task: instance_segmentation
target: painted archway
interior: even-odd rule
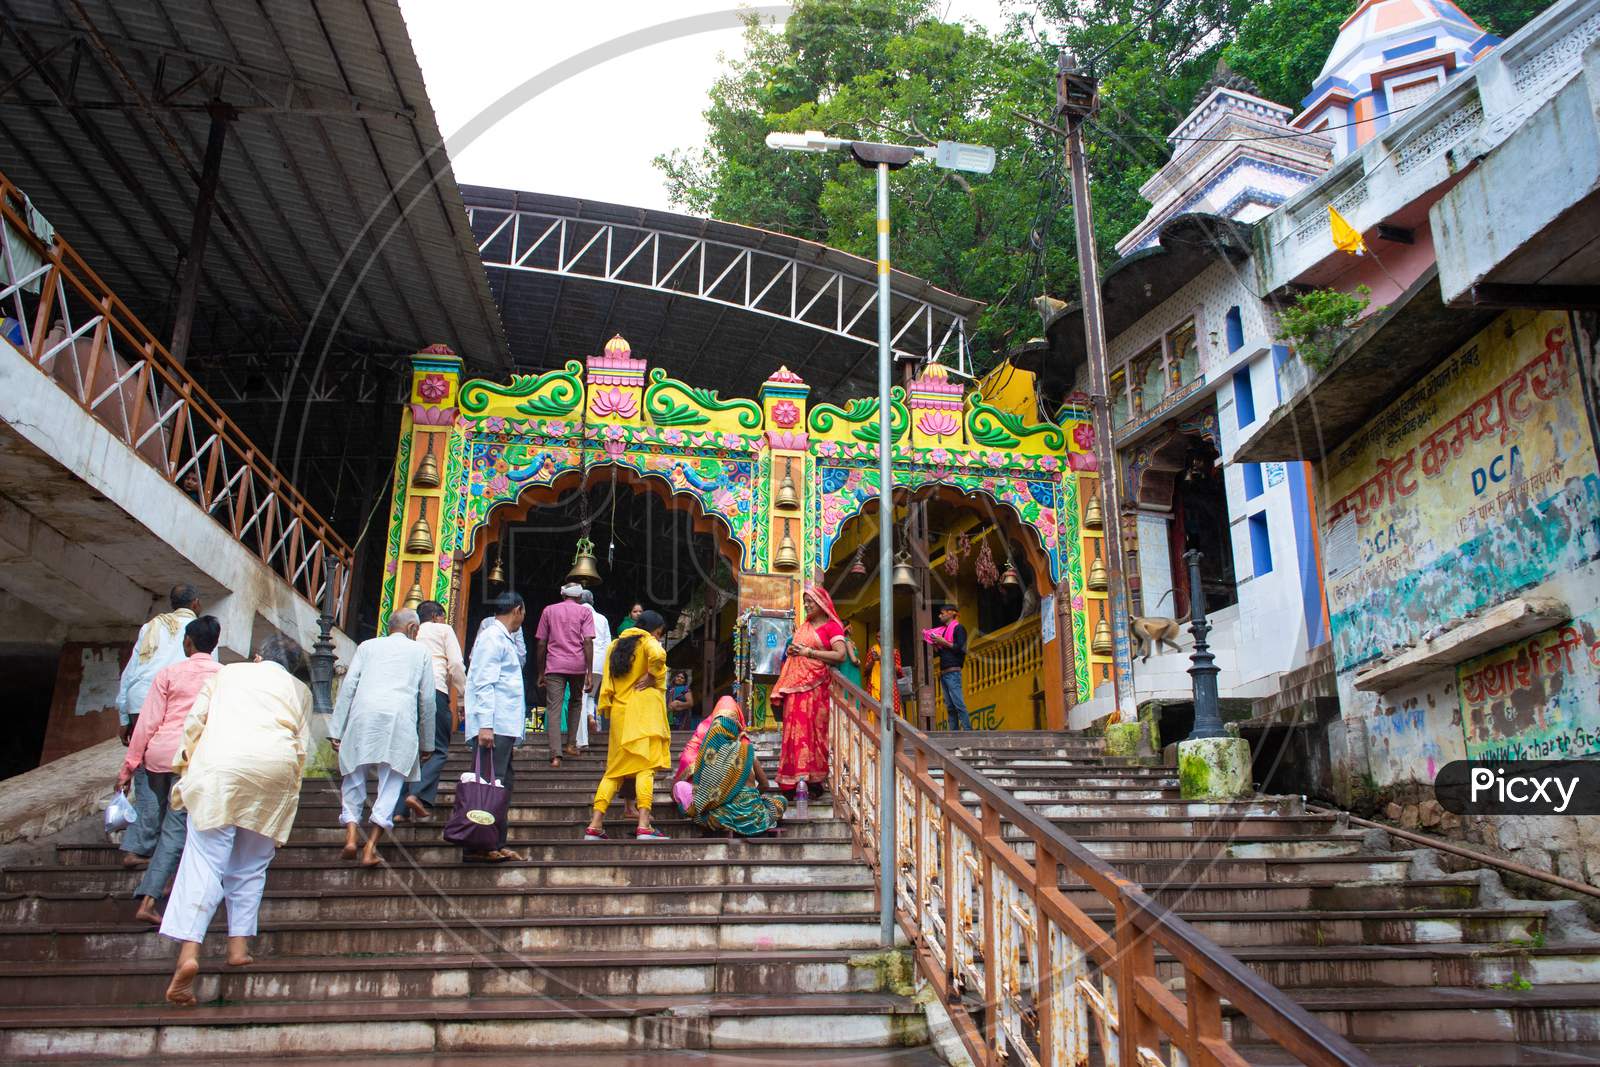
[[[723,398],[715,391],[681,382],[636,357],[619,336],[599,354],[544,373],[516,376],[508,383],[461,379],[461,362],[439,346],[414,356],[412,389],[399,443],[380,618],[394,606],[428,597],[455,607],[464,576],[481,564],[488,529],[530,492],[560,492],[563,486],[622,470],[696,511],[725,535],[740,586],[740,601],[770,607],[771,590],[797,588],[796,578],[820,579],[840,527],[878,493],[878,434],[891,434],[894,486],[913,491],[946,490],[991,501],[1030,533],[1053,595],[1067,603],[1079,700],[1092,689],[1086,602],[1098,596],[1083,585],[1082,477],[1091,485],[1098,466],[1086,411],[1069,406],[1058,423],[1030,423],[1022,414],[954,381],[936,364],[893,393],[888,420],[881,418],[875,397],[812,405],[805,381],[783,367],[771,374],[755,399]]]

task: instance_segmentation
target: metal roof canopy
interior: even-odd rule
[[[441,340],[480,363],[504,366],[508,351],[401,12],[394,0],[345,0],[334,5],[288,0],[0,0],[0,130],[7,172],[129,305],[159,331],[170,330],[174,278],[188,241],[212,106],[219,102],[231,111],[191,350],[202,358],[258,346],[263,333],[335,332],[343,345],[398,354]]]
[[[622,333],[639,356],[695,384],[712,385],[730,395],[753,396],[760,383],[783,363],[807,380],[819,400],[872,391],[876,381],[876,264],[870,260],[780,233],[686,215],[534,193],[465,185],[461,189],[518,367],[547,367],[597,352],[612,335]],[[984,306],[899,271],[892,273],[894,345],[898,356],[919,360],[938,358],[950,367],[962,365],[967,320]]]

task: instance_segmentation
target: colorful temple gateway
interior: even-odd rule
[[[1069,705],[1087,700],[1113,673],[1100,542],[1104,531],[1095,497],[1097,461],[1087,411],[1069,404],[1058,423],[1036,423],[1020,412],[1033,406],[1032,380],[1003,389],[984,383],[966,389],[935,363],[894,391],[890,418],[881,419],[876,398],[814,403],[808,383],[783,366],[773,372],[754,398],[729,398],[653,369],[618,335],[599,354],[541,374],[515,375],[509,383],[461,379],[462,361],[440,345],[415,355],[409,405],[399,442],[380,614],[427,598],[443,602],[459,628],[475,625],[498,586],[507,529],[536,511],[593,485],[651,493],[711,539],[724,566],[708,567],[707,590],[679,610],[672,636],[683,638],[693,626],[708,655],[691,663],[697,687],[727,688],[741,665],[708,653],[729,644],[751,614],[792,611],[806,582],[823,583],[832,593],[863,655],[876,640],[876,587],[861,562],[878,533],[878,438],[886,420],[893,439],[897,535],[897,645],[915,673],[923,720],[937,725],[944,717],[913,637],[938,601],[958,602],[971,641],[965,693],[976,723],[990,729],[1062,727]],[[564,571],[508,580],[535,607],[554,599]],[[548,534],[572,543],[590,533],[587,511],[580,531]]]

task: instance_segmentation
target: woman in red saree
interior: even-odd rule
[[[845,629],[827,592],[818,587],[808,587],[803,594],[804,617],[799,621],[777,679],[771,691],[772,701],[782,707],[782,729],[778,781],[780,790],[794,792],[802,780],[809,782],[808,791],[814,794],[827,780],[829,768],[829,727],[831,707],[830,669],[847,658]]]

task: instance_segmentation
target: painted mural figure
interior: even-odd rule
[[[829,769],[829,721],[831,710],[830,669],[846,660],[846,631],[827,591],[811,585],[803,593],[804,615],[799,621],[771,695],[773,701],[782,707],[782,739],[780,751],[779,789],[793,793],[802,781],[809,783],[808,789],[813,795],[825,785]]]

